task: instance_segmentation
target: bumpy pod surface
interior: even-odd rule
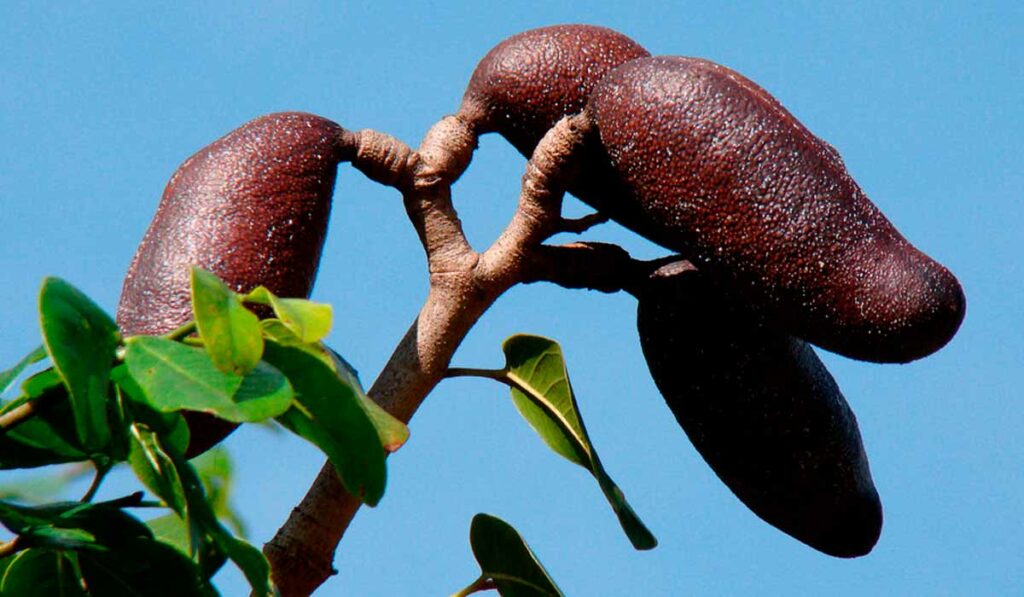
[[[858,359],[883,362],[905,362],[930,354],[948,342],[961,323],[966,303],[960,285],[949,271],[912,246],[868,199],[847,172],[836,150],[813,135],[761,87],[727,68],[698,58],[654,57],[630,61],[608,73],[594,89],[588,105],[611,163],[629,192],[616,198],[629,202],[632,213],[643,213],[628,224],[648,237],[695,260],[703,268],[730,276],[737,292],[757,304],[766,306],[791,332],[825,348]]]
[[[593,25],[569,24],[532,29],[506,39],[490,50],[480,62],[472,75],[458,114],[480,134],[497,132],[528,158],[545,133],[564,117],[582,112],[594,87],[612,69],[629,61],[650,56],[649,52],[627,36],[610,29]],[[568,182],[567,190],[601,212],[622,224],[642,233],[644,215],[634,202],[618,198],[628,193],[611,165],[597,136],[593,135],[581,149],[575,160],[575,171]]]
[[[759,319],[728,298],[702,273],[690,271],[651,283],[639,296],[638,327],[643,351],[653,378],[675,417],[701,455],[732,492],[760,518],[811,547],[836,557],[856,557],[868,553],[878,540],[882,523],[882,506],[874,486],[855,417],[830,374],[807,343],[764,326]]]
[[[545,27],[522,32],[501,42],[486,54],[473,73],[464,96],[460,112],[476,129],[478,133],[498,132],[528,158],[545,133],[563,117],[581,112],[591,91],[600,79],[613,68],[630,60],[651,55],[644,48],[626,36],[611,29],[589,25],[574,24]]]
[[[234,290],[244,293],[261,284],[281,297],[307,297],[313,285],[327,228],[337,166],[344,156],[340,141],[344,129],[331,121],[306,113],[278,113],[257,118],[209,145],[185,161],[169,181],[153,219],[131,263],[123,287],[116,320],[125,335],[166,333],[192,319],[189,274],[191,266],[200,266],[218,275]],[[212,416],[189,412],[187,417],[192,435],[188,456],[201,453],[225,437],[235,426]]]

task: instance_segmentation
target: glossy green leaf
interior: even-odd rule
[[[259,286],[243,298],[245,302],[270,306],[278,319],[305,343],[319,342],[329,334],[333,323],[333,311],[330,305],[297,298],[281,298],[276,296],[264,287]]]
[[[506,360],[507,375],[513,383],[512,394],[515,406],[550,448],[572,462],[589,469],[591,448],[576,405],[559,345],[552,340],[534,336],[518,335],[510,338],[503,344]]]
[[[59,373],[54,368],[48,368],[33,375],[26,379],[22,385],[22,395],[27,398],[36,398],[48,392],[55,390],[61,390],[63,394],[67,395],[66,387]]]
[[[339,354],[328,346],[322,346],[326,353],[330,357],[335,370],[342,380],[352,387],[359,398],[359,403],[370,419],[374,426],[385,450],[390,453],[397,451],[408,439],[410,434],[407,426],[375,403],[365,392],[358,377],[356,370]]]
[[[245,377],[219,371],[204,350],[157,337],[136,336],[128,339],[125,360],[129,373],[151,406],[160,411],[193,410],[207,412],[233,422],[255,422],[274,417],[286,411],[292,404],[294,393],[286,377],[274,367],[262,361]]]
[[[182,415],[176,412],[159,412],[150,405],[145,394],[128,372],[127,365],[122,364],[112,369],[111,378],[127,399],[123,402],[127,412],[127,416],[130,421],[141,423],[156,433],[160,438],[161,442],[166,449],[182,453],[186,451],[190,437],[188,426]]]
[[[658,542],[629,505],[623,493],[606,472],[591,443],[579,414],[578,406],[574,397],[560,346],[552,340],[538,336],[516,335],[506,340],[503,346],[506,358],[505,377],[512,389],[513,400],[520,413],[548,445],[557,453],[591,472],[614,511],[624,531],[636,549],[652,549]]]
[[[101,451],[110,439],[107,411],[109,376],[119,339],[119,333],[113,320],[85,295],[61,279],[49,277],[44,280],[39,296],[39,307],[44,344],[54,366],[68,387],[78,435],[83,445],[90,451]]]
[[[332,368],[316,357],[299,348],[267,342],[264,358],[277,367],[292,381],[296,391],[296,406],[277,419],[283,425],[321,449],[335,467],[345,488],[369,505],[375,505],[383,495],[386,482],[385,453],[376,429],[361,405],[355,389],[340,378]]]
[[[258,317],[244,306],[238,296],[215,275],[195,266],[191,271],[191,291],[193,311],[198,330],[205,347],[214,363],[220,371],[244,375],[253,369],[260,360],[263,349],[263,338]]]
[[[79,554],[78,558],[80,570],[91,594],[107,597],[139,597],[155,595],[198,596],[217,595],[202,577],[196,563],[173,547],[151,539],[136,538],[115,550]]]
[[[470,532],[470,541],[473,552],[481,568],[482,576],[493,580],[501,597],[561,597],[563,594],[520,534],[510,525],[498,518],[485,514],[477,514],[472,520]]]
[[[44,359],[47,355],[45,347],[39,346],[23,358],[16,364],[12,367],[0,373],[0,394],[7,390],[14,381],[27,367]]]
[[[41,597],[46,596],[73,597],[88,597],[81,585],[71,561],[71,557],[60,552],[40,549],[30,549],[16,554],[5,572],[0,590],[0,595],[7,596]]]
[[[143,424],[135,423],[129,427],[130,447],[128,459],[133,471],[143,484],[175,512],[184,517],[186,505],[182,484],[172,460],[165,451],[157,434]]]

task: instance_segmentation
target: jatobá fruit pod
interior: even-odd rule
[[[545,133],[564,117],[582,112],[593,89],[605,74],[614,68],[629,61],[650,56],[649,52],[627,36],[610,29],[593,25],[569,24],[532,29],[507,38],[489,51],[476,67],[467,86],[458,115],[479,134],[497,132],[528,158]],[[597,138],[595,134],[580,149],[575,161],[575,172],[568,182],[567,190],[604,214],[629,227],[644,218],[633,202],[616,200],[626,190],[616,191],[620,182]]]
[[[700,454],[732,492],[761,519],[821,552],[838,557],[857,557],[868,553],[879,539],[883,511],[872,478],[855,417],[835,382],[807,343],[766,326],[760,318],[722,292],[708,276],[690,267],[661,278],[654,277],[638,293],[638,328],[643,352],[656,385],[679,423]]]
[[[349,157],[342,141],[345,131],[333,122],[311,114],[292,112],[262,116],[231,132],[186,160],[170,179],[152,221],[132,261],[125,280],[116,319],[124,335],[167,333],[192,319],[190,296],[190,268],[197,265],[216,274],[237,292],[246,292],[261,284],[280,297],[307,297],[314,282],[327,227],[338,162]],[[226,437],[236,426],[201,412],[186,412],[191,434],[187,457],[198,455]]]
[[[562,118],[582,111],[593,88],[608,71],[630,60],[650,56],[649,52],[628,37],[611,29],[590,25],[573,24],[544,27],[525,31],[504,40],[487,53],[475,69],[464,95],[460,115],[480,133],[498,132],[528,158],[543,135]]]
[[[964,316],[965,300],[960,284],[949,271],[912,246],[870,201],[847,172],[837,152],[806,129],[768,93],[735,71],[699,58],[655,57],[633,60],[609,72],[595,87],[587,104],[611,163],[629,192],[615,197],[643,216],[628,223],[644,235],[694,260],[702,268],[730,278],[735,292],[770,311],[792,333],[832,351],[858,359],[882,362],[905,362],[928,355],[949,342]]]

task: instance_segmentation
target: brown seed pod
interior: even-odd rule
[[[855,417],[830,374],[807,343],[765,326],[759,318],[728,297],[704,274],[691,268],[651,282],[639,293],[638,328],[643,351],[654,380],[676,418],[700,454],[732,492],[760,518],[811,547],[836,557],[857,557],[868,553],[878,540],[882,523],[882,507],[874,486]]]
[[[278,113],[257,118],[209,145],[184,162],[169,181],[153,219],[131,263],[123,287],[116,320],[125,335],[166,333],[191,320],[189,270],[198,265],[218,275],[233,289],[242,293],[262,284],[281,297],[307,297],[313,285],[328,222],[338,162],[349,157],[342,141],[345,131],[335,123],[314,115],[301,113]],[[185,414],[192,434],[187,456],[195,456],[213,446],[234,429],[235,425],[203,413],[190,412]]]
[[[792,333],[839,354],[870,361],[903,362],[926,356],[947,343],[962,322],[966,303],[960,285],[949,271],[913,247],[872,204],[849,175],[836,150],[813,135],[762,88],[730,69],[698,58],[656,57],[633,60],[609,72],[594,89],[588,107],[612,164],[629,192],[615,198],[639,216],[628,224],[646,236],[691,258],[705,269],[730,277],[735,291],[755,304],[765,306]]]
[[[632,59],[649,56],[649,52],[621,33],[603,27],[575,24],[545,27],[529,30],[506,39],[489,51],[476,68],[466,89],[460,114],[475,127],[478,133],[498,132],[527,157],[547,131],[564,116],[581,112],[594,85],[611,69]]]
[[[463,99],[459,115],[480,134],[498,132],[525,156],[529,158],[540,140],[561,118],[582,112],[591,92],[604,75],[617,66],[632,60],[651,56],[649,52],[627,36],[610,29],[593,25],[569,24],[532,29],[507,38],[489,51],[474,70]],[[580,150],[575,163],[575,173],[568,182],[569,191],[602,213],[635,230],[644,217],[633,202],[618,200],[618,196],[626,193],[595,134]]]

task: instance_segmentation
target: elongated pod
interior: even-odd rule
[[[651,55],[644,48],[623,34],[607,28],[591,25],[571,24],[537,28],[517,34],[503,41],[488,52],[475,69],[465,92],[460,113],[479,133],[498,132],[527,157],[547,131],[564,116],[581,113],[594,86],[611,69],[630,60]]]
[[[603,27],[579,24],[566,24],[533,29],[515,35],[501,42],[487,53],[472,73],[458,114],[480,134],[497,132],[528,158],[540,140],[561,118],[583,111],[591,92],[604,75],[614,68],[631,60],[651,56],[647,50],[622,33]],[[603,213],[628,226],[644,217],[631,202],[616,199],[626,192],[611,166],[597,137],[593,135],[583,146],[576,157],[574,174],[567,182],[567,190]]]
[[[676,419],[704,459],[732,492],[760,518],[810,546],[832,556],[855,557],[869,553],[879,537],[883,514],[854,414],[829,373],[808,344],[764,325],[760,318],[717,288],[704,273],[683,269],[661,279],[655,278],[638,294],[638,332],[651,374]]]
[[[613,166],[630,192],[618,197],[644,216],[632,224],[647,236],[695,260],[701,267],[732,279],[732,288],[752,303],[766,306],[791,332],[825,348],[860,360],[905,362],[930,354],[948,342],[961,323],[966,303],[960,285],[949,271],[912,246],[868,199],[848,173],[837,152],[806,129],[768,93],[736,72],[700,58],[656,57],[633,60],[609,72],[594,89],[588,106]]]
[[[123,288],[116,319],[125,335],[167,333],[191,319],[189,269],[197,265],[213,272],[239,293],[263,284],[280,297],[307,297],[315,279],[327,226],[337,167],[348,151],[342,142],[344,130],[338,124],[314,115],[294,112],[272,114],[255,119],[194,154],[179,167],[166,187],[156,213],[132,261]],[[188,456],[201,453],[230,433],[234,425],[208,415],[189,412],[187,417],[192,435]]]

